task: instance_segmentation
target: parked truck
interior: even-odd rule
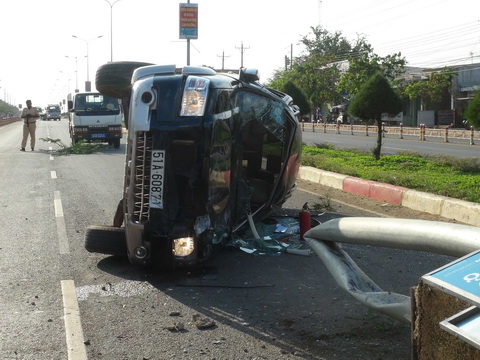
[[[69,116],[69,126],[70,136],[73,144],[81,140],[101,142],[105,142],[112,145],[116,148],[120,148],[120,140],[122,137],[122,113],[120,100],[95,92],[76,93],[72,100],[68,100]]]

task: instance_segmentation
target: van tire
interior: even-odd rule
[[[120,146],[120,139],[114,139],[113,141],[113,145],[115,149],[118,149]]]
[[[95,225],[87,227],[85,238],[85,249],[90,252],[116,256],[127,257],[127,251],[125,232],[125,228],[122,228],[110,226],[101,226]]]
[[[121,99],[129,94],[132,87],[131,78],[135,69],[144,66],[152,65],[154,64],[142,62],[121,61],[119,62],[113,62],[102,65],[97,69],[95,83],[96,89],[103,94],[114,98]]]

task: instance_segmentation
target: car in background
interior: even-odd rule
[[[41,107],[37,107],[37,110],[41,120],[44,120],[45,118],[45,110]]]
[[[224,74],[205,67],[189,67],[177,68],[173,65],[163,66],[132,62],[112,62],[99,67],[96,76],[96,87],[99,92],[122,100],[126,125],[128,129],[123,196],[119,203],[112,226],[96,225],[87,227],[85,247],[89,252],[127,256],[132,264],[171,269],[190,267],[203,262],[229,241],[232,234],[240,232],[269,215],[273,209],[280,207],[293,192],[300,163],[302,142],[298,108],[287,94],[262,86],[256,70],[242,68],[238,75]]]
[[[60,121],[61,119],[61,110],[59,105],[51,104],[45,108],[45,120],[56,120]]]

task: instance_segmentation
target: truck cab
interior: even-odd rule
[[[92,142],[105,142],[110,145],[114,145],[114,148],[119,148],[122,135],[122,112],[120,100],[95,92],[76,93],[73,100],[68,101],[69,113],[69,131],[73,144],[81,140]]]
[[[45,109],[45,114],[44,116],[46,120],[56,120],[60,121],[61,117],[61,110],[59,105],[53,104],[49,104]]]

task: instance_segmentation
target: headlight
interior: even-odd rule
[[[207,97],[209,82],[211,82],[207,79],[195,76],[189,76],[186,81],[182,101],[182,106],[180,116],[202,116],[204,113]]]
[[[182,238],[178,238],[173,240],[173,243],[172,252],[174,256],[183,257],[185,257],[193,253],[194,247],[194,241],[193,237],[184,237]]]

